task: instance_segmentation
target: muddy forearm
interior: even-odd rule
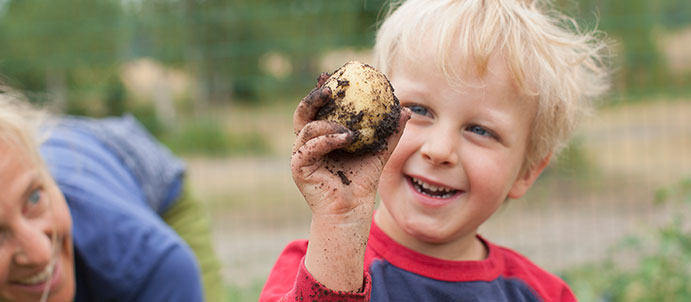
[[[308,271],[321,283],[327,287],[335,290],[355,292],[360,291],[363,284],[364,255],[371,224],[373,201],[352,210],[346,214],[321,216],[317,215],[313,216],[311,224],[309,243],[305,259],[305,265]]]

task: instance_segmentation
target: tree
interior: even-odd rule
[[[0,42],[3,46],[0,50],[0,69],[4,75],[10,78],[13,86],[23,90],[37,101],[54,100],[60,108],[65,109],[74,104],[84,103],[88,97],[87,87],[107,84],[107,74],[113,74],[119,60],[121,40],[121,13],[119,1],[113,0],[56,0],[50,1],[34,0],[6,1],[0,21]],[[46,91],[48,96],[40,94],[30,93]],[[84,92],[78,95],[76,91]]]

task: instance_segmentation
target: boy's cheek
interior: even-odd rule
[[[406,125],[406,126],[402,135],[392,154],[392,160],[394,157],[399,158],[407,158],[411,156],[415,152],[416,146],[420,145],[416,138],[420,136],[415,132],[418,132],[414,125]],[[410,124],[410,121],[407,123]]]
[[[385,165],[382,173],[382,177],[389,177],[394,174],[398,174],[402,173],[402,169],[404,164],[408,157],[405,154],[404,145],[403,147],[400,143],[394,150],[391,156]]]

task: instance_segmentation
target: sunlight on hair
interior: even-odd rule
[[[434,64],[443,75],[454,85],[468,85],[462,80],[464,76],[485,76],[490,56],[501,56],[510,70],[517,86],[528,99],[535,99],[539,104],[528,148],[527,166],[534,166],[551,153],[556,154],[564,147],[579,121],[590,111],[592,100],[602,95],[608,88],[607,66],[609,57],[609,46],[602,33],[596,30],[584,31],[579,28],[574,20],[552,9],[548,1],[510,1],[498,0],[476,1],[423,1],[411,0],[404,3],[394,2],[377,35],[374,53],[374,65],[389,76],[395,63],[402,61],[417,64]],[[428,61],[420,62],[425,57]]]

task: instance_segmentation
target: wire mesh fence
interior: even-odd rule
[[[93,0],[25,1],[0,0],[0,73],[9,84],[22,90],[35,102],[51,105],[66,113],[102,116],[133,111],[151,131],[173,147],[228,139],[219,154],[198,153],[172,148],[187,160],[191,187],[210,210],[218,252],[223,262],[226,281],[233,286],[257,291],[286,242],[308,236],[309,210],[292,182],[289,167],[293,105],[310,90],[319,71],[329,71],[351,58],[368,61],[378,18],[385,8],[385,1],[199,1]],[[512,247],[549,270],[558,272],[609,256],[612,247],[628,235],[646,232],[668,214],[669,208],[656,206],[654,200],[666,189],[691,178],[691,8],[688,1],[618,1],[593,0],[577,2],[555,1],[556,6],[572,12],[588,27],[597,23],[615,42],[615,72],[613,92],[583,124],[564,156],[548,168],[528,195],[520,200],[510,201],[481,228],[481,233],[495,242]],[[178,128],[196,123],[210,119],[221,132],[236,134],[234,138],[210,135],[207,141],[170,143],[185,131]],[[196,139],[204,138],[208,131],[188,134]],[[237,152],[232,149],[242,145],[248,147]]]
[[[691,168],[691,102],[688,98],[676,98],[603,108],[582,126],[572,146],[557,163],[547,169],[526,197],[509,202],[481,228],[481,233],[496,242],[516,249],[547,269],[557,272],[601,259],[609,255],[612,248],[628,236],[648,232],[666,216],[667,209],[654,204],[658,192],[690,178]],[[309,211],[294,185],[289,171],[289,138],[282,156],[258,157],[254,156],[225,159],[189,158],[191,180],[199,193],[206,194],[204,200],[221,200],[219,204],[212,204],[218,248],[226,264],[225,272],[228,279],[239,284],[247,284],[265,277],[279,252],[291,240],[308,237]],[[290,121],[287,116],[279,123],[284,125],[280,136],[291,138]]]

